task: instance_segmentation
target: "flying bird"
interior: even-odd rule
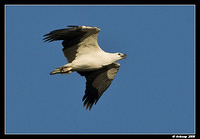
[[[126,58],[126,54],[118,53],[109,53],[102,50],[99,46],[97,42],[97,37],[100,30],[98,27],[84,26],[68,26],[69,28],[55,30],[45,35],[43,40],[46,42],[50,42],[59,40],[63,40],[62,44],[63,46],[62,52],[63,50],[64,55],[67,59],[68,64],[63,65],[63,66],[56,69],[50,73],[51,75],[58,74],[67,74],[71,73],[75,71],[79,73],[81,76],[85,76],[86,80],[86,85],[85,94],[82,99],[84,107],[90,110],[94,103],[95,105],[99,99],[109,86],[114,78],[120,67],[120,64],[115,61],[117,61]]]

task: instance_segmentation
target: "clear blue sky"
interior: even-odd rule
[[[27,5],[21,6],[9,5],[5,7],[6,31],[6,44],[5,48],[6,64],[5,119],[5,125],[6,133],[135,133],[195,133],[195,110],[194,105],[195,101],[194,69],[194,44],[194,11],[195,7],[191,5],[169,6],[119,6],[57,6],[31,6]],[[109,89],[105,92],[96,105],[89,111],[84,108],[82,103],[85,87],[85,78],[74,72],[68,75],[48,75],[53,69],[68,63],[63,55],[61,41],[46,43],[43,42],[43,35],[53,30],[64,28],[68,25],[87,25],[100,27],[101,31],[98,37],[98,42],[102,49],[108,52],[121,52],[128,55],[127,59],[119,61],[121,65],[120,69]]]

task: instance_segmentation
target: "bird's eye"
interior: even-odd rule
[[[118,55],[121,55],[119,52]]]

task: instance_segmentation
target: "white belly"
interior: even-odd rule
[[[95,55],[97,56],[90,56],[92,57],[84,56],[80,57],[76,59],[73,61],[72,62],[72,69],[76,71],[85,71],[98,69],[103,67],[103,66],[111,64],[113,62],[106,62],[105,64],[105,58],[104,60],[101,56]]]

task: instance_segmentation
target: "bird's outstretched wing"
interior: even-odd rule
[[[83,97],[82,101],[84,101],[84,105],[86,108],[87,110],[89,107],[89,111],[95,102],[95,105],[101,96],[106,90],[109,87],[113,80],[120,67],[120,64],[115,62],[111,64],[100,69],[94,71],[82,72],[78,72],[80,75],[85,76],[86,80],[87,80],[86,85],[85,95]]]
[[[63,40],[62,44],[64,48],[63,47],[63,52],[69,63],[70,63],[77,57],[81,55],[86,54],[91,52],[95,52],[102,51],[97,42],[97,37],[100,30],[100,29],[96,27],[84,26],[67,26],[71,28],[68,28],[56,30],[55,30],[45,35],[44,36],[44,41],[52,42],[53,41],[59,40]]]

